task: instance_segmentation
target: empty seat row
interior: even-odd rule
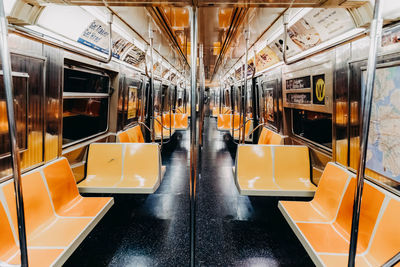
[[[321,178],[313,200],[308,202],[300,201],[280,201],[278,206],[287,221],[317,266],[347,266],[352,218],[356,181],[355,175],[333,163],[328,163]],[[356,266],[380,266],[400,251],[400,229],[398,225],[398,215],[400,211],[400,198],[389,192],[365,180],[361,207],[356,262]]]
[[[311,174],[309,151],[307,146],[264,145],[238,145],[235,167],[235,181],[240,194],[244,195],[267,196],[289,196],[308,197],[314,195],[316,187],[310,180]]]
[[[166,168],[161,165],[161,156],[159,144],[141,143],[94,143],[89,146],[87,162],[87,177],[78,184],[79,191],[87,193],[140,193],[144,194],[155,193],[160,184]]]
[[[280,135],[280,134],[273,131],[265,127],[263,127],[258,141],[258,144],[273,145],[283,145],[284,143],[285,136]]]
[[[59,266],[63,264],[114,203],[113,199],[108,197],[96,197],[90,198],[81,196],[78,191],[73,174],[66,158],[62,158],[28,173],[22,176],[22,181],[26,228],[29,266]],[[18,243],[18,228],[16,212],[14,185],[12,180],[0,184],[0,261],[9,264],[20,264],[20,253]]]
[[[136,125],[136,126],[130,128],[124,131],[121,131],[117,133],[117,142],[126,143],[145,143],[142,131],[140,125]]]

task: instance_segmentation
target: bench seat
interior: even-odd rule
[[[124,131],[117,133],[118,140],[116,141],[123,143],[145,143],[142,131],[140,125],[136,125],[136,126],[130,128]]]
[[[184,113],[175,113],[174,116],[175,125],[174,126],[175,130],[187,130],[188,128],[188,114]]]
[[[265,127],[263,127],[258,141],[258,144],[277,145],[283,145],[285,136],[283,136],[277,133],[272,131]]]
[[[85,179],[78,184],[79,191],[87,193],[134,193],[150,194],[155,192],[159,186],[161,182],[163,171],[161,165],[161,158],[159,144],[119,143],[92,143],[89,148],[87,167],[87,175]]]
[[[237,151],[235,181],[240,194],[244,195],[267,196],[291,196],[306,197],[313,196],[317,187],[311,183],[310,176],[310,165],[309,152],[307,146],[258,145],[239,145]],[[290,168],[287,167],[290,162]]]
[[[353,174],[333,163],[329,163],[326,167],[320,181],[317,191],[313,200],[308,202],[298,201],[280,201],[278,206],[287,221],[317,266],[347,266],[352,216],[356,179]],[[380,266],[400,251],[400,230],[397,226],[396,217],[400,211],[400,198],[365,180],[361,207],[359,231],[357,251],[356,266]]]
[[[22,181],[26,228],[29,266],[45,266],[62,265],[109,209],[113,204],[113,199],[108,197],[94,198],[87,201],[88,197],[81,197],[78,193],[73,175],[66,159],[62,158],[28,173],[22,176]],[[14,186],[13,181],[9,180],[0,185],[0,226],[1,231],[0,238],[1,242],[0,255],[0,261],[10,264],[20,264],[20,257],[18,245],[18,234]],[[52,173],[49,177],[45,177],[46,173],[44,169],[52,169]],[[58,174],[54,172],[57,168]],[[68,171],[66,175],[63,171]]]

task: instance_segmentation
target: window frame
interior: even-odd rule
[[[76,71],[89,73],[95,75],[104,76],[108,78],[108,93],[88,93],[68,92],[64,92],[64,81],[63,83],[62,98],[62,125],[61,129],[62,137],[62,143],[64,139],[63,133],[64,127],[64,99],[89,99],[93,98],[100,99],[107,99],[107,119],[106,128],[104,131],[70,142],[61,145],[63,150],[67,148],[83,142],[107,133],[109,131],[110,113],[111,91],[111,78],[109,74],[103,71],[98,71],[91,69],[87,69],[82,67],[78,67],[73,65],[64,65],[63,70],[63,81],[65,80],[65,74],[64,69],[70,69]]]

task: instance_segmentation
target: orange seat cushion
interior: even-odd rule
[[[79,194],[75,180],[67,159],[63,158],[43,168],[46,181],[48,185],[51,197],[56,213],[61,216],[80,217],[94,217],[102,210],[111,199],[108,197],[83,197]]]

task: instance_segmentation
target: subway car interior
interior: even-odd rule
[[[0,0],[0,266],[340,266],[400,266],[400,0],[246,0],[240,1],[176,0]]]

